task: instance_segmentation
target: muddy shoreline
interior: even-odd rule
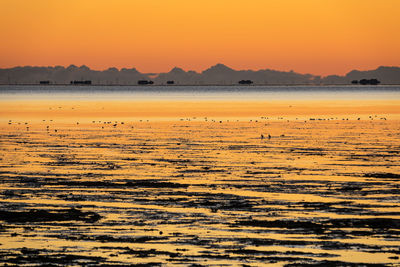
[[[0,124],[0,180],[0,264],[11,266],[58,266],[62,265],[91,266],[222,266],[258,266],[268,264],[280,266],[396,266],[400,264],[400,165],[398,160],[400,153],[400,122],[395,120],[268,121],[264,118],[238,122],[191,119],[191,121],[149,122],[132,121],[116,122],[116,126],[102,122],[78,123],[52,122],[50,131],[46,127],[47,122],[30,123],[28,127],[15,121]],[[261,133],[272,138],[260,138]]]

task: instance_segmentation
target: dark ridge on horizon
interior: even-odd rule
[[[239,81],[246,80],[252,81],[254,85],[322,85],[351,84],[351,81],[365,79],[377,79],[383,84],[400,84],[400,67],[388,66],[381,66],[374,70],[361,71],[357,70],[352,70],[343,76],[337,75],[320,76],[311,74],[302,74],[291,71],[281,71],[268,69],[252,70],[235,70],[223,64],[218,63],[201,72],[191,71],[193,70],[186,71],[179,67],[175,67],[168,72],[160,73],[141,73],[135,68],[123,68],[119,69],[112,67],[105,70],[93,70],[84,65],[80,66],[71,65],[67,67],[59,66],[50,66],[46,67],[28,66],[8,68],[0,69],[0,84],[39,84],[44,81],[50,84],[70,84],[71,81],[90,80],[93,85],[137,85],[139,80],[153,80],[155,85],[163,85],[168,84],[168,81],[174,81],[174,85],[231,85],[238,84]]]

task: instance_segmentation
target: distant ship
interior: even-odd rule
[[[149,85],[154,84],[154,82],[150,80],[139,80],[138,83],[138,85]]]
[[[77,80],[73,80],[75,81],[71,81],[70,84],[77,85],[91,85],[92,83],[92,81],[90,80],[83,80],[81,81]]]

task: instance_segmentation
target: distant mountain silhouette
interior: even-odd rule
[[[383,66],[379,67],[375,70],[366,71],[362,71],[354,70],[350,72],[345,76],[346,82],[348,81],[355,80],[370,79],[375,78],[382,82],[380,83],[387,84],[400,84],[400,68],[398,67],[386,67]]]
[[[174,84],[198,84],[200,74],[194,71],[190,71],[186,72],[183,69],[176,67],[169,72],[167,73],[161,73],[156,77],[155,82],[157,84],[167,84],[168,81],[174,81]]]
[[[349,84],[353,81],[357,80],[370,79],[375,79],[379,80],[383,84],[400,84],[400,67],[389,67],[381,66],[377,68],[378,69],[365,71],[353,70],[348,73],[344,76],[331,75],[323,78],[321,82],[325,84]]]
[[[293,72],[285,72],[270,70],[269,69],[256,71],[248,70],[241,70],[237,71],[222,64],[217,64],[199,73],[192,71],[187,72],[177,67],[173,68],[169,73],[160,73],[156,79],[156,84],[164,84],[169,80],[174,80],[176,84],[183,84],[204,85],[208,84],[215,85],[229,85],[238,84],[239,81],[244,80],[250,80],[259,85],[264,84],[312,84],[319,80],[319,76],[315,76],[308,74],[300,74]]]
[[[166,73],[160,73],[155,77],[151,77],[138,71],[134,68],[130,69],[123,68],[119,70],[113,67],[103,71],[92,70],[84,65],[79,67],[72,65],[65,68],[61,66],[49,67],[33,67],[29,66],[4,69],[0,69],[0,84],[38,84],[42,81],[48,81],[52,84],[68,84],[72,81],[77,80],[90,80],[94,85],[98,84],[107,85],[137,85],[139,80],[153,80],[155,84],[169,84],[184,85],[236,85],[239,81],[248,80],[252,81],[254,85],[292,85],[297,84],[301,85],[314,84],[351,84],[352,81],[366,79],[377,79],[383,84],[400,84],[400,67],[380,67],[375,70],[363,71],[354,70],[349,72],[345,76],[331,75],[325,77],[309,74],[301,74],[291,71],[288,72],[265,69],[255,71],[251,70],[235,70],[222,64],[217,64],[205,70],[200,73],[195,71],[186,71],[177,67]]]
[[[84,65],[80,67],[73,65],[71,65],[66,68],[61,66],[51,67],[32,67],[28,66],[24,67],[18,67],[7,69],[0,69],[0,84],[37,84],[41,81],[48,81],[52,84],[68,84],[72,81],[79,80],[88,80],[92,81],[92,84],[104,84],[108,85],[116,84],[123,85],[136,84],[138,80],[148,79],[148,76],[140,73],[135,68],[129,69],[124,68],[120,70],[112,68],[102,71],[91,70],[91,69]]]

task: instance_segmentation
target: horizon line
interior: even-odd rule
[[[353,69],[345,73],[344,75],[338,74],[319,75],[310,73],[301,73],[294,70],[290,70],[288,71],[268,68],[252,69],[235,69],[223,63],[217,63],[201,71],[197,71],[189,69],[190,70],[186,70],[181,67],[177,66],[172,67],[169,71],[159,72],[143,72],[139,71],[136,67],[119,67],[121,68],[111,66],[107,68],[103,69],[93,69],[85,64],[79,66],[74,64],[64,65],[49,65],[45,66],[35,65],[19,65],[11,67],[0,67],[0,70],[5,70],[9,69],[30,67],[33,68],[51,68],[62,67],[65,69],[72,67],[80,68],[85,67],[92,71],[98,71],[103,72],[111,69],[115,69],[119,71],[126,69],[127,70],[135,70],[141,74],[146,75],[157,75],[170,72],[175,69],[180,69],[186,72],[192,71],[200,74],[214,67],[218,66],[222,66],[226,67],[235,71],[255,71],[253,72],[262,71],[267,71],[265,70],[273,71],[290,73],[291,72],[304,75],[310,75],[318,77],[339,76],[345,76],[349,73],[353,71],[371,71],[376,70],[380,68],[400,68],[400,66],[392,66],[380,65],[373,69],[367,69],[363,70],[359,69]]]

